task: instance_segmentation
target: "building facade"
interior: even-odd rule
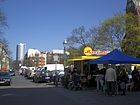
[[[68,56],[69,55],[69,52],[63,50],[52,50],[52,51],[47,52],[47,62],[48,64],[56,63],[56,61],[57,61],[57,63],[64,64],[64,61],[66,59],[66,56]],[[56,60],[57,59],[57,60]]]
[[[47,64],[53,64],[56,63],[56,61],[57,61],[57,63],[63,64],[64,63],[64,50],[52,50],[52,51],[47,52]],[[57,59],[57,60],[56,60]]]
[[[26,66],[31,67],[31,66],[36,67],[44,67],[42,66],[46,65],[46,52],[41,52],[37,49],[28,49],[27,54],[26,52],[25,62],[24,62]]]
[[[44,67],[42,66],[46,65],[46,60],[47,56],[46,52],[41,52],[39,56],[39,62],[38,66],[40,67]]]

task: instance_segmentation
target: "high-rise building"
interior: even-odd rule
[[[25,52],[25,43],[20,43],[17,45],[17,48],[16,51],[17,49],[16,54],[16,61],[17,61],[22,65],[24,60]]]

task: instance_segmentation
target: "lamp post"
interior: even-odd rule
[[[65,65],[66,61],[65,63],[66,55],[66,49],[67,41],[66,38],[63,42],[64,52],[64,68],[65,70]]]
[[[54,57],[55,67],[55,77],[54,84],[57,88],[58,83],[58,79],[57,68],[57,62],[59,61],[59,57],[56,53],[53,57]]]

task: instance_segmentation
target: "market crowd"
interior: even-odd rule
[[[113,65],[108,65],[108,67],[100,69],[97,67],[95,71],[92,75],[83,76],[80,74],[80,70],[79,72],[75,66],[73,69],[73,70],[68,69],[65,73],[65,75],[62,80],[63,80],[62,83],[65,88],[73,90],[81,90],[86,87],[88,87],[90,86],[90,82],[91,82],[97,83],[93,86],[96,86],[97,91],[101,91],[105,93],[107,95],[111,96],[119,94],[124,95],[126,95],[126,91],[136,91],[140,90],[140,68],[135,67],[133,71],[132,69],[129,73],[125,68],[125,67],[118,68]],[[92,81],[91,80],[92,78]]]

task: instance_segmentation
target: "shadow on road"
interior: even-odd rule
[[[139,96],[140,98],[140,92],[135,92],[127,93],[127,95],[126,96],[122,96],[118,95],[113,97],[109,96],[105,96],[104,94],[92,90],[88,91],[73,91],[59,87],[56,88],[54,87],[33,87],[28,88],[30,87],[23,88],[25,87],[14,88],[11,87],[7,88],[0,89],[0,101],[1,105],[9,105],[10,102],[10,105],[139,105],[140,103]]]

